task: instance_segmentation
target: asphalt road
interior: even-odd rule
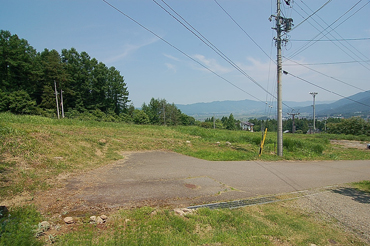
[[[87,204],[103,204],[108,207],[127,207],[147,205],[154,206],[185,206],[231,200],[242,199],[264,195],[270,195],[304,190],[370,179],[370,161],[285,161],[273,162],[251,161],[206,161],[170,152],[155,151],[151,152],[132,153],[125,156],[125,159],[111,165],[106,166],[68,180],[66,189],[72,191],[70,199],[77,199]]]

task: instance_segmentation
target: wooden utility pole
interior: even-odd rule
[[[58,94],[56,85],[56,81],[54,79],[55,93],[56,99],[57,113],[58,119],[60,119],[59,109],[58,100]]]
[[[289,113],[287,114],[292,116],[292,133],[294,134],[296,130],[295,123],[295,115],[299,115],[301,113]]]
[[[164,125],[166,125],[166,121],[165,110],[165,102],[163,102],[163,115],[164,121]]]
[[[63,97],[63,92],[65,92],[61,90],[61,106],[62,114],[62,118],[64,118],[64,112]]]

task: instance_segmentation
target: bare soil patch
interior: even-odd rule
[[[363,149],[367,149],[367,144],[369,143],[359,141],[351,140],[330,140],[331,144],[339,145],[345,148]]]

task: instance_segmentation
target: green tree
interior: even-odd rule
[[[148,115],[151,124],[160,124],[161,120],[161,118],[164,106],[165,100],[162,99],[162,100],[152,98],[147,106],[144,102],[141,109]]]
[[[120,113],[129,113],[128,100],[129,91],[121,73],[113,67],[108,68],[106,65],[89,56],[86,52],[79,53],[73,47],[69,50],[63,49],[61,55],[55,50],[50,50],[46,49],[39,53],[29,45],[27,41],[19,38],[8,31],[0,30],[0,88],[2,97],[9,99],[10,93],[21,91],[27,93],[33,102],[38,105],[38,109],[42,109],[48,111],[55,108],[55,101],[54,82],[55,80],[60,103],[61,89],[63,92],[64,110],[77,110],[80,112],[92,112],[95,110],[100,110],[106,115],[105,120],[115,120]],[[1,108],[9,110],[9,105],[2,101]],[[176,122],[174,117],[171,121]],[[74,111],[72,115],[77,115]]]
[[[135,109],[133,113],[133,119],[134,123],[139,124],[149,124],[150,122],[148,115],[142,110],[136,109]]]
[[[62,86],[66,83],[68,75],[65,70],[59,54],[56,50],[50,50],[46,49],[40,53],[40,59],[42,67],[42,75],[40,80],[38,83],[38,87],[37,91],[40,96],[41,97],[36,100],[40,102],[40,107],[46,109],[51,109],[55,108],[55,87],[54,82],[56,82],[58,94],[58,100],[60,103],[60,90],[66,86]]]
[[[118,115],[121,113],[127,113],[128,111],[128,104],[130,101],[128,98],[129,94],[126,83],[124,82],[124,78],[120,74],[120,72],[113,67],[110,67],[108,71],[108,79],[106,87],[107,89],[106,106],[113,110]]]
[[[28,93],[26,91],[20,90],[22,91],[15,91],[8,94],[4,101],[5,101],[6,109],[13,113],[18,114],[31,114],[35,112],[35,110],[36,102],[32,100]]]
[[[333,122],[328,123],[328,132],[331,133],[336,134],[357,135],[365,135],[370,136],[370,123],[365,121],[364,119],[357,117],[353,117],[351,118],[342,120],[341,122],[337,123],[331,123]]]
[[[34,81],[35,78],[34,73],[34,68],[36,57],[36,50],[31,46],[28,43],[25,39],[20,39],[17,35],[13,35],[8,31],[0,30],[0,90],[7,91],[11,92],[20,90],[24,90],[29,94],[33,94],[35,90],[35,86]]]
[[[183,113],[181,113],[180,116],[180,121],[182,125],[186,126],[191,125],[195,125],[196,121],[194,117],[189,116]]]
[[[225,126],[226,129],[231,130],[236,130],[237,128],[237,122],[234,117],[232,113],[231,113],[229,117],[225,122],[226,125]]]

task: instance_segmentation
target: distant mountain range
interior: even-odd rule
[[[175,105],[184,113],[194,117],[199,120],[203,120],[210,117],[214,116],[217,118],[224,116],[229,116],[231,112],[235,118],[242,119],[267,117],[269,112],[274,116],[276,115],[275,110],[271,111],[268,105],[262,102],[250,100],[242,100],[238,101],[217,101],[206,103],[197,103],[185,105],[181,104]],[[346,98],[341,99],[337,101],[316,101],[316,117],[336,117],[340,116],[342,117],[361,116],[365,118],[370,114],[370,91],[365,92],[361,92]],[[295,112],[299,112],[301,117],[312,117],[313,112],[312,101],[299,102],[285,101],[284,104],[295,109]],[[291,109],[283,105],[283,112],[291,112]]]

